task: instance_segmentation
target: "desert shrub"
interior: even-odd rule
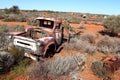
[[[34,25],[32,26],[37,25],[35,22],[35,17],[29,17],[31,18],[27,18],[27,20],[26,20],[28,25]]]
[[[24,25],[20,25],[18,24],[14,26],[10,29],[11,32],[15,32],[24,31],[25,30],[25,26]]]
[[[69,29],[70,26],[68,22],[67,21],[63,23],[63,27]]]
[[[81,19],[74,17],[72,17],[67,20],[71,23],[74,23],[79,24],[81,20]]]
[[[13,46],[7,51],[14,57],[15,61],[16,64],[20,62],[24,57],[24,50],[20,49],[21,48],[17,48]]]
[[[111,53],[118,53],[120,49],[120,39],[114,39],[107,36],[106,36],[100,40],[97,44],[97,47],[98,51],[102,52],[106,54]]]
[[[93,55],[94,54],[96,50],[96,46],[87,45],[85,49],[85,52],[90,54]]]
[[[104,15],[97,15],[97,21],[99,22],[103,22],[104,18]]]
[[[6,14],[4,20],[5,21],[14,21],[25,22],[26,20],[26,16],[22,14]]]
[[[69,43],[67,43],[65,44],[65,48],[69,50],[75,49],[78,50],[83,48],[83,46],[84,48],[86,44],[89,44],[88,41],[84,41],[80,39],[76,38],[71,38]]]
[[[25,29],[25,27],[26,26],[17,24],[12,26],[6,24],[2,24],[1,26],[0,24],[0,32],[3,33],[7,34],[7,33],[11,32],[15,32],[24,31]]]
[[[7,45],[11,42],[10,41],[7,37],[6,34],[2,33],[0,33],[0,52],[2,50],[6,50],[7,49],[9,45]]]
[[[11,67],[14,63],[14,57],[7,52],[2,51],[1,53],[0,51],[0,74],[3,73],[5,73],[10,70]]]
[[[24,50],[17,48],[13,46],[11,47],[10,47],[9,51],[8,49],[9,54],[13,56],[14,60],[14,63],[12,67],[12,71],[14,75],[20,74],[24,75],[24,72],[27,67],[32,63],[31,59],[29,59],[25,57],[24,56]],[[13,77],[14,79],[14,76]]]
[[[78,53],[76,54],[72,55],[74,56],[69,56],[61,57],[59,56],[54,59],[56,60],[51,60],[41,63],[34,64],[30,66],[27,70],[27,72],[29,76],[29,77],[34,78],[38,78],[38,77],[40,78],[42,76],[48,78],[46,77],[52,76],[56,76],[58,77],[63,76],[67,76],[73,73],[74,72],[76,73],[82,70],[83,70],[85,63],[86,59],[85,55]]]
[[[6,15],[4,21],[17,21],[17,17],[16,16],[18,15],[14,14],[8,14],[10,15]]]
[[[106,69],[103,64],[103,62],[98,60],[99,61],[94,61],[91,66],[91,68],[94,74],[100,76],[98,77],[103,77],[103,78],[107,77],[108,73]]]
[[[1,13],[0,11],[0,19],[4,19],[4,13]]]
[[[22,60],[18,62],[18,64],[13,67],[13,71],[15,74],[18,73],[22,73],[22,75],[24,71],[25,73],[25,69],[33,62],[29,59],[27,58],[26,58],[22,59]]]
[[[81,39],[75,38],[71,38],[70,42],[65,44],[65,49],[68,50],[81,50],[87,53],[90,53],[91,54],[95,52],[96,50],[96,46],[91,45],[87,40],[84,40],[80,38]]]
[[[104,19],[103,23],[105,28],[109,31],[111,31],[113,33],[119,33],[120,31],[120,15],[116,16],[110,16]]]
[[[4,25],[0,25],[0,32],[3,33],[8,33],[9,31],[8,25],[6,24],[2,24]]]
[[[87,33],[87,34],[81,36],[82,39],[88,41],[90,43],[95,43],[95,41],[97,37],[95,34],[91,33]]]

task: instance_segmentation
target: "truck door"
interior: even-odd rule
[[[62,43],[63,37],[63,29],[60,23],[56,25],[55,30],[55,40],[58,46],[59,45]]]

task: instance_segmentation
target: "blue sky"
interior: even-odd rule
[[[120,0],[0,0],[0,9],[9,8],[13,6],[14,5],[20,6],[19,7],[20,9],[29,10],[34,10],[32,9],[41,10],[51,10],[56,11],[71,12],[78,12],[85,13],[104,14],[115,15],[119,15],[120,13]]]

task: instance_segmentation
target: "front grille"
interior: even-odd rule
[[[23,42],[18,41],[16,42],[24,45],[29,46],[31,45]]]
[[[34,51],[34,53],[37,49],[37,47],[35,46],[37,46],[35,41],[33,42],[29,41],[29,39],[23,40],[24,39],[15,38],[13,43],[14,43],[15,46],[20,46],[21,47],[30,49]]]

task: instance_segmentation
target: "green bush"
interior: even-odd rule
[[[116,16],[110,16],[104,19],[103,23],[106,30],[111,31],[111,33],[119,33],[120,31],[120,15]]]
[[[15,61],[17,64],[22,60],[24,59],[24,50],[17,48],[13,46],[14,47],[11,47],[8,51],[15,59]]]
[[[94,74],[99,76],[100,77],[104,78],[107,77],[108,73],[105,67],[104,66],[102,61],[94,61],[91,66],[91,68]]]
[[[2,51],[1,53],[0,51],[0,74],[3,73],[1,74],[8,72],[13,64],[14,64],[14,57],[7,52]]]
[[[16,73],[23,73],[28,66],[32,63],[31,59],[25,58],[20,61],[18,63],[15,67],[14,65],[13,72]]]

